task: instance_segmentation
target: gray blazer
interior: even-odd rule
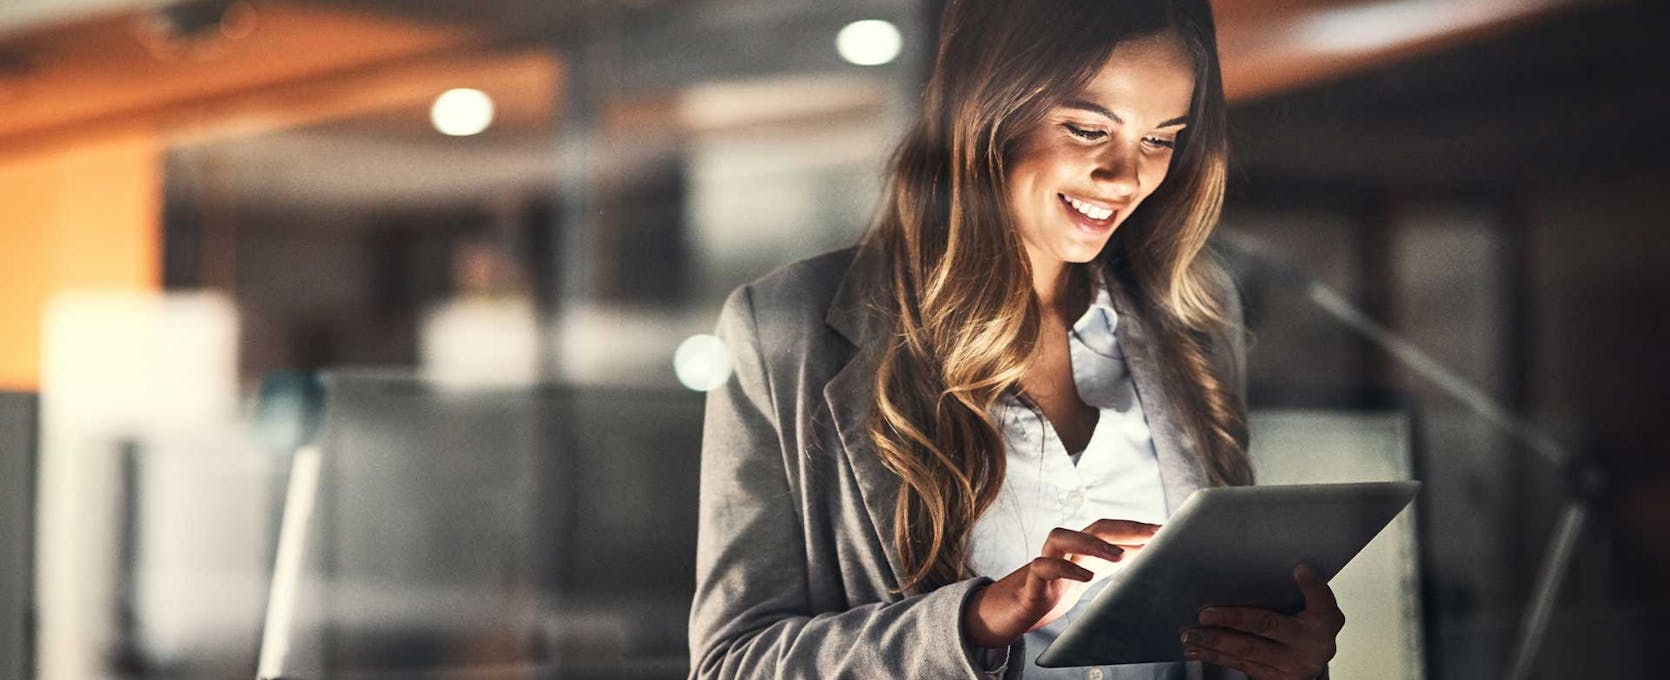
[[[892,545],[894,504],[900,481],[874,454],[864,431],[884,321],[863,303],[864,294],[880,285],[880,267],[871,250],[848,248],[793,263],[734,291],[723,306],[716,333],[732,351],[734,377],[708,395],[702,444],[696,584],[689,631],[693,678],[991,678],[970,660],[960,621],[964,599],[989,578],[972,578],[912,597],[888,595],[903,569]],[[1114,286],[1114,301],[1121,318],[1117,331],[1154,437],[1168,512],[1173,511],[1207,479],[1187,449],[1148,340],[1127,295]],[[1235,333],[1219,360],[1244,390],[1244,341]],[[1002,678],[1021,678],[1026,654],[1017,640]],[[1239,299],[1228,294],[1234,315],[1239,320]]]

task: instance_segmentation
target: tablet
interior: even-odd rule
[[[1303,610],[1304,600],[1291,572],[1301,561],[1312,566],[1325,581],[1331,579],[1365,547],[1418,493],[1420,482],[1394,482],[1220,487],[1197,490],[1130,561],[1108,578],[1109,582],[1036,660],[1040,667],[1063,667],[1184,661],[1179,635],[1181,628],[1198,625],[1198,610],[1213,605],[1257,607],[1292,614]]]

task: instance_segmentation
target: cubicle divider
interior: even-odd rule
[[[688,671],[686,622],[693,591],[702,394],[690,391],[545,384],[499,388],[459,388],[399,374],[335,370],[323,376],[323,413],[318,440],[299,449],[289,485],[258,677],[272,679],[462,677],[551,678],[684,678]]]

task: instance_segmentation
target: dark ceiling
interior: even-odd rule
[[[1670,141],[1670,97],[1664,84],[1670,81],[1670,4],[1660,0],[1617,0],[1579,4],[1521,27],[1327,83],[1237,105],[1231,117],[1238,176],[1278,182],[1415,186],[1497,185],[1575,176],[1601,177],[1666,167]],[[886,11],[914,4],[903,0],[780,0],[773,2],[726,0],[577,0],[545,2],[522,0],[348,0],[342,3],[380,11],[474,25],[503,36],[561,42],[601,27],[627,32],[631,44],[651,43],[668,23],[679,25],[678,35],[735,35],[734,25],[774,25],[774,18]],[[650,71],[681,77],[710,55],[685,42],[665,48],[677,63],[626,54],[628,64],[648,59]],[[727,42],[727,52],[794,54],[795,30],[748,38],[775,41],[741,50]]]
[[[1605,177],[1670,169],[1670,49],[1670,2],[1640,0],[1575,7],[1554,19],[1324,85],[1236,106],[1231,118],[1237,174],[1281,181],[1406,186],[1507,185],[1572,177]]]
[[[1365,186],[1496,186],[1576,176],[1601,177],[1667,168],[1670,143],[1670,97],[1664,84],[1670,81],[1670,4],[1660,0],[1614,0],[1580,3],[1530,24],[1320,85],[1236,105],[1231,117],[1237,177],[1258,177],[1260,182]],[[640,53],[659,36],[685,36],[659,51],[677,57],[669,61],[644,54],[623,54],[626,80],[681,79],[717,57],[687,40],[690,35],[727,36],[722,53],[792,55],[804,47],[795,30],[747,31],[741,46],[735,26],[776,25],[784,17],[823,16],[892,11],[916,4],[905,0],[777,0],[577,0],[542,2],[523,0],[347,0],[335,3],[423,18],[467,23],[506,37],[561,42],[601,29],[624,31]]]

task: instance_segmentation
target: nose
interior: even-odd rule
[[[1136,196],[1140,190],[1141,184],[1138,172],[1141,161],[1139,141],[1104,145],[1102,153],[1098,155],[1091,179],[1103,196],[1122,201],[1128,200]]]

